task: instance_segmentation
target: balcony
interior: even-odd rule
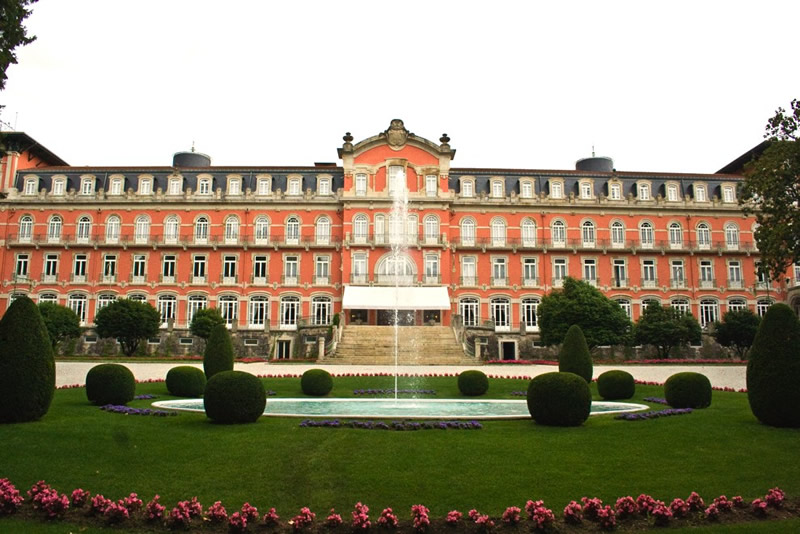
[[[503,277],[493,276],[491,280],[491,283],[492,287],[506,287],[509,285],[508,282],[508,277]]]
[[[658,287],[658,283],[657,279],[644,279],[641,281],[642,287],[643,288],[647,288],[651,289],[656,288]]]
[[[146,276],[142,275],[132,275],[130,281],[131,284],[137,284],[141,285],[146,283]]]
[[[597,282],[596,278],[591,278],[587,279],[583,279],[583,281],[590,285],[594,287],[597,287]]]
[[[743,289],[744,285],[743,286],[743,282],[740,278],[739,280],[728,280],[727,285],[728,289]]]
[[[441,276],[437,274],[425,274],[423,278],[423,283],[427,285],[439,285],[441,282]]]
[[[175,282],[175,276],[173,275],[161,275],[160,280],[161,283],[170,284],[174,284]]]
[[[538,287],[539,283],[538,278],[532,277],[523,277],[522,282],[522,286],[525,287]]]
[[[685,289],[686,287],[686,280],[682,278],[678,279],[670,279],[670,288],[675,289]]]
[[[410,286],[415,284],[416,282],[414,275],[404,275],[382,274],[377,274],[377,283],[381,285],[387,285]]]
[[[42,283],[50,283],[50,284],[59,282],[58,281],[58,276],[54,274],[43,274],[42,277]]]
[[[314,282],[313,280],[314,285],[323,286],[331,285],[330,284],[330,278],[329,276],[325,276],[315,275],[314,278]]]
[[[77,275],[79,274],[73,274],[71,277],[71,282],[74,283],[85,283],[87,282],[87,278],[85,274]],[[45,281],[44,278],[43,281]]]
[[[191,279],[191,284],[196,285],[203,285],[207,284],[207,277],[205,276],[201,276],[193,275]]]
[[[103,275],[101,279],[101,283],[106,284],[112,284],[116,283],[116,275],[114,274],[109,274],[107,275]]]
[[[460,279],[460,285],[465,286],[476,286],[478,285],[477,281],[477,277],[473,275],[474,276],[462,276]]]
[[[350,283],[353,284],[367,284],[368,282],[368,276],[365,274],[351,274],[350,279]]]
[[[253,276],[251,279],[251,284],[257,286],[266,286],[268,283],[268,277],[266,276]]]
[[[699,288],[702,289],[715,289],[716,287],[716,281],[713,279],[701,279],[699,282]]]
[[[282,276],[281,281],[282,285],[287,286],[295,286],[299,285],[299,280],[297,275],[286,275]]]
[[[234,285],[238,283],[238,276],[234,275],[230,275],[226,276],[225,275],[221,276],[220,281],[221,285]]]
[[[628,288],[629,286],[629,279],[625,278],[616,278],[612,279],[612,287],[617,288]]]
[[[552,281],[552,287],[557,288],[559,288],[563,287],[564,282],[564,278],[554,278]]]

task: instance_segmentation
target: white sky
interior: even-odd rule
[[[195,148],[211,156],[213,165],[312,165],[316,161],[338,162],[336,151],[346,130],[358,141],[386,129],[393,118],[403,119],[408,130],[434,141],[447,131],[457,152],[454,167],[570,169],[595,146],[597,155],[612,156],[619,171],[713,172],[761,141],[766,119],[800,95],[796,31],[800,1],[721,2],[707,1],[556,2],[334,1],[312,2],[39,0],[26,24],[38,41],[18,50],[19,65],[12,66],[0,103],[7,105],[0,119],[33,137],[72,165],[170,165],[173,152]]]

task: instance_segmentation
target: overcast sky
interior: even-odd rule
[[[211,156],[213,165],[312,165],[316,162],[338,162],[336,150],[348,130],[357,141],[384,131],[393,117],[403,119],[408,130],[436,142],[444,131],[457,151],[454,167],[572,169],[576,159],[592,155],[613,156],[617,170],[712,173],[761,141],[766,119],[800,95],[796,30],[800,1],[721,2],[703,1],[562,2],[374,1],[276,2],[39,0],[26,24],[37,41],[18,50],[19,64],[9,68],[7,86],[0,99],[6,107],[0,119],[29,134],[72,165],[170,165],[173,152],[192,148]]]

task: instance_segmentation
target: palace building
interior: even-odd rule
[[[87,329],[80,345],[87,351],[97,340],[90,327],[98,310],[119,298],[139,299],[155,306],[163,319],[163,334],[149,343],[162,346],[168,338],[188,351],[195,345],[187,329],[197,309],[217,307],[243,347],[254,355],[284,358],[303,354],[304,340],[330,339],[334,314],[341,313],[342,325],[392,325],[397,307],[402,324],[491,332],[489,352],[505,358],[524,357],[537,338],[537,307],[543,295],[561,286],[567,276],[585,280],[619,303],[634,321],[651,300],[689,311],[706,327],[728,310],[747,308],[762,314],[773,301],[791,302],[800,269],[772,282],[760,272],[753,234],[755,218],[742,215],[737,200],[738,173],[692,174],[617,171],[609,158],[592,157],[577,161],[574,170],[503,169],[501,161],[491,168],[453,167],[456,152],[445,133],[436,143],[408,132],[401,120],[393,120],[387,130],[358,142],[348,133],[337,153],[341,163],[317,163],[312,166],[216,167],[203,153],[175,153],[171,165],[148,167],[71,167],[25,133],[4,133],[7,154],[2,162],[0,309],[18,295],[66,305],[76,312]],[[319,342],[319,351],[331,354],[336,345]]]

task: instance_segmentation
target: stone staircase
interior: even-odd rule
[[[399,328],[398,342],[398,365],[457,365],[474,364],[474,359],[465,355],[451,328],[443,326],[404,326]],[[326,363],[374,365],[393,365],[395,361],[394,349],[395,343],[395,329],[391,326],[378,326],[348,325],[343,328],[342,335],[334,356],[326,359]]]

